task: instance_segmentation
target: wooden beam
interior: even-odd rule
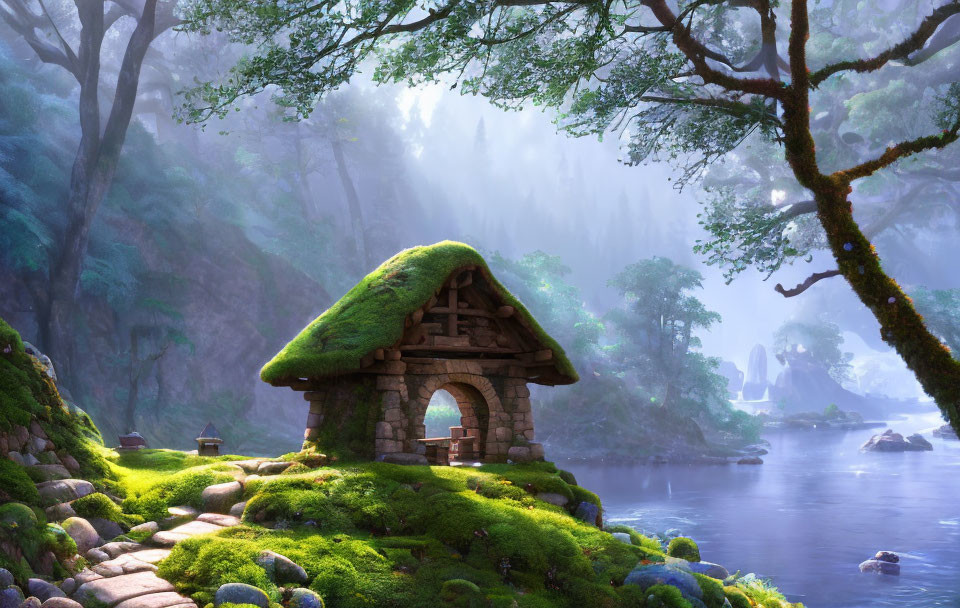
[[[463,288],[472,285],[473,281],[473,272],[468,270],[458,284],[458,288]]]
[[[424,313],[423,309],[419,309],[410,314],[410,318],[413,324],[419,324],[422,320]]]
[[[543,349],[545,350],[535,351],[533,359],[537,362],[542,362],[551,360],[553,357],[553,351],[549,349]]]
[[[485,310],[473,308],[460,308],[455,311],[460,315],[496,318],[495,314]],[[448,307],[435,307],[426,311],[430,314],[448,314],[452,312],[452,309]]]
[[[523,352],[517,349],[496,347],[464,346],[426,345],[401,345],[400,349],[405,352],[410,351],[460,352],[502,354],[518,354]]]
[[[401,356],[401,352],[397,349],[392,349],[385,351],[385,359],[391,361],[400,360]]]
[[[504,306],[500,306],[497,310],[495,315],[499,318],[507,318],[513,316],[515,312],[515,307],[506,305]]]
[[[374,351],[373,356],[374,354],[374,359],[377,360],[381,361],[385,359],[385,351],[383,348],[379,348]]]
[[[434,336],[433,344],[440,346],[469,346],[469,336],[465,335],[461,335],[452,337],[446,336],[438,336]]]

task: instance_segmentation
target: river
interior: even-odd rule
[[[889,426],[904,435],[920,431],[934,444],[933,452],[861,453],[858,446],[883,428],[853,432],[825,431],[780,432],[764,436],[772,445],[763,465],[692,466],[680,465],[615,466],[560,464],[575,474],[580,484],[601,496],[607,523],[622,523],[655,533],[675,527],[698,542],[703,560],[770,579],[792,601],[802,601],[807,608],[929,608],[937,606],[960,608],[960,441],[935,438],[928,431],[942,423],[937,414],[910,416]],[[897,577],[860,574],[858,564],[880,550],[892,550],[901,555],[902,575]]]

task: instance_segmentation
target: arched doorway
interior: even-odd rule
[[[414,423],[416,436],[422,439],[430,439],[451,438],[446,447],[451,447],[454,459],[468,461],[484,461],[490,451],[488,446],[491,417],[491,411],[495,412],[500,410],[499,400],[494,396],[495,403],[491,404],[474,382],[479,382],[486,388],[488,381],[479,377],[472,382],[452,380],[448,376],[432,379],[427,385],[430,394],[421,401],[422,405]],[[437,414],[426,418],[432,404],[437,410]],[[474,438],[460,441],[461,437]],[[486,391],[490,393],[492,386]]]

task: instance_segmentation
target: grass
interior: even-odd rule
[[[557,370],[572,382],[577,381],[578,375],[560,345],[543,330],[519,300],[491,276],[485,261],[476,250],[464,243],[444,241],[433,245],[414,247],[400,252],[369,274],[330,308],[312,322],[262,368],[261,377],[265,382],[276,383],[304,377],[321,378],[359,369],[361,358],[378,348],[386,348],[397,342],[403,334],[405,318],[425,304],[456,269],[471,265],[482,268],[490,278],[504,304],[513,306],[541,342],[553,351]]]

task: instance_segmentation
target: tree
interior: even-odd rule
[[[960,86],[948,72],[932,90],[915,92],[928,116],[927,133],[839,159],[824,159],[815,146],[811,112],[825,98],[844,94],[842,82],[848,79],[876,79],[889,64],[921,64],[960,40],[956,19],[960,1],[951,0],[924,15],[906,38],[869,56],[839,60],[807,53],[812,24],[807,0],[782,6],[768,0],[682,2],[677,12],[664,0],[627,0],[617,4],[588,0],[495,0],[483,3],[446,0],[419,5],[393,0],[359,0],[343,3],[301,1],[280,5],[267,0],[193,0],[185,29],[204,32],[222,28],[235,39],[257,44],[251,56],[237,64],[225,81],[203,83],[188,93],[187,118],[199,121],[228,112],[238,98],[277,85],[277,99],[308,115],[316,98],[348,81],[367,58],[376,60],[375,79],[416,83],[453,75],[465,93],[481,94],[502,107],[516,107],[528,102],[561,110],[560,125],[575,136],[626,130],[628,158],[635,163],[660,154],[681,163],[683,184],[698,176],[705,167],[736,149],[752,132],[779,143],[794,179],[807,194],[838,267],[827,274],[841,274],[878,321],[883,339],[895,348],[956,429],[960,430],[960,364],[928,329],[900,286],[884,271],[868,237],[853,215],[854,184],[904,159],[945,148],[960,138]],[[862,9],[855,19],[831,24],[843,32],[867,20]],[[815,35],[831,37],[841,49],[848,41],[819,25]]]
[[[146,53],[156,36],[175,25],[172,2],[161,4],[156,0],[88,0],[76,3],[76,23],[80,24],[76,48],[68,42],[66,28],[75,26],[72,16],[64,18],[40,0],[2,0],[0,4],[0,16],[31,48],[42,62],[62,67],[74,77],[79,86],[80,142],[73,162],[65,204],[67,221],[62,234],[57,235],[59,250],[47,273],[34,287],[35,298],[40,304],[40,327],[42,345],[69,374],[71,358],[71,317],[95,215],[113,181],[136,99],[141,69]],[[135,21],[113,87],[113,100],[105,114],[100,106],[101,89],[110,86],[103,77],[101,66],[101,49],[110,32],[128,19]]]
[[[610,281],[624,299],[624,307],[609,312],[605,317],[614,326],[618,339],[610,354],[623,372],[635,374],[637,383],[646,388],[667,408],[695,410],[684,413],[694,414],[717,403],[726,403],[724,378],[715,373],[716,363],[693,351],[702,344],[694,332],[699,329],[707,329],[720,320],[719,314],[709,311],[690,291],[702,288],[702,276],[698,272],[675,264],[667,258],[656,257],[627,266]]]
[[[840,350],[844,341],[839,326],[829,321],[819,320],[814,322],[788,321],[777,330],[774,337],[774,353],[780,363],[785,364],[785,354],[801,349],[806,352],[826,370],[834,380],[840,383],[850,380],[852,367],[850,363],[853,357],[852,353],[845,353]]]

